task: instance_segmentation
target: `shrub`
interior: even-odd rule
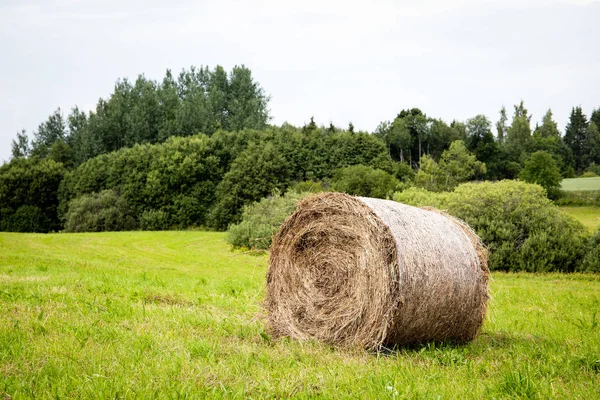
[[[98,193],[93,193],[89,195],[84,195],[75,199],[70,202],[66,216],[65,229],[68,232],[88,232],[111,231],[132,230],[136,228],[136,223],[133,212],[125,200],[116,191],[108,189]]]
[[[207,136],[199,135],[191,137],[171,137],[163,143],[138,145],[131,148],[125,148],[90,159],[68,174],[61,184],[60,196],[61,200],[61,214],[66,213],[70,200],[91,193],[98,193],[106,189],[117,190],[137,215],[141,215],[144,210],[162,210],[170,214],[178,225],[203,225],[207,214],[214,201],[215,189],[223,174],[213,150],[214,143]]]
[[[591,272],[600,273],[600,227],[593,236],[588,241],[586,254],[580,266],[577,270],[583,272]]]
[[[549,271],[559,271],[570,272],[576,270],[585,250],[586,231],[582,224],[560,211],[546,196],[545,191],[541,186],[514,181],[470,183],[460,185],[450,196],[447,204],[449,213],[466,221],[490,248],[490,269],[510,271],[523,270],[532,272]]]
[[[558,198],[554,200],[554,203],[559,206],[600,206],[600,191],[560,191]]]
[[[332,188],[334,191],[347,193],[351,195],[380,198],[385,198],[392,195],[397,188],[400,182],[396,178],[385,171],[362,165],[356,165],[344,168],[336,171],[332,179]]]
[[[326,191],[326,186],[324,182],[309,180],[300,182],[293,186],[292,190],[298,193],[317,193]]]
[[[49,159],[41,160],[34,158],[27,159],[19,158],[13,160],[9,163],[0,166],[0,229],[4,230],[15,231],[48,232],[60,229],[60,222],[57,215],[58,199],[57,194],[60,183],[66,172],[62,164]]]
[[[16,212],[0,223],[0,230],[12,232],[29,232],[44,233],[50,231],[53,224],[38,206],[25,205],[18,208]]]
[[[587,172],[591,172],[595,174],[595,176],[600,176],[600,164],[595,164],[597,163],[593,162],[588,166]]]
[[[599,177],[598,176],[595,172],[591,171],[587,171],[581,175],[581,178],[595,177]]]
[[[401,192],[394,193],[393,200],[402,203],[419,207],[428,206],[434,207],[442,210],[447,208],[447,203],[451,193],[449,192],[432,192],[425,189],[415,187],[411,187]]]
[[[232,244],[237,247],[264,249],[268,249],[271,244],[273,235],[277,233],[284,220],[295,211],[297,202],[311,193],[306,192],[302,193],[290,191],[283,196],[276,192],[271,196],[244,207],[242,215],[242,219],[240,223],[230,226],[228,233],[227,240]]]
[[[142,213],[140,217],[140,227],[142,230],[155,231],[167,230],[169,227],[169,215],[167,212],[160,210],[147,210]]]

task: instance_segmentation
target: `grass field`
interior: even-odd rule
[[[586,206],[575,206],[573,207],[560,207],[561,210],[571,215],[577,219],[585,225],[592,232],[597,230],[600,226],[600,207]]]
[[[358,349],[337,349],[317,343],[270,339],[259,308],[264,292],[267,256],[231,252],[222,234],[189,231],[82,234],[0,234],[0,399],[41,398],[134,398],[268,397],[337,398],[467,398],[502,397],[591,399],[600,397],[600,275],[560,275],[494,274],[489,314],[481,335],[468,346],[441,344],[371,353]]]
[[[561,183],[561,189],[567,191],[575,191],[600,190],[600,177],[590,177],[588,178],[574,178],[564,179]]]

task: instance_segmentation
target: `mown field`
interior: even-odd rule
[[[592,232],[596,231],[600,226],[600,207],[588,206],[574,206],[572,207],[559,207],[562,211],[574,217],[584,224],[588,229]]]
[[[176,398],[228,397],[379,398],[561,398],[584,399],[600,398],[600,275],[565,275],[493,274],[490,312],[480,337],[467,346],[440,344],[370,353],[359,349],[337,349],[317,343],[270,339],[261,311],[268,257],[230,251],[222,233],[190,232],[139,232],[84,234],[0,234],[0,399],[41,398]]]
[[[588,178],[574,178],[564,179],[561,183],[561,189],[567,191],[575,191],[600,190],[600,177],[590,177]]]

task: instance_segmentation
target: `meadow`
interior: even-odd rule
[[[339,349],[318,343],[271,338],[261,310],[268,256],[264,253],[235,252],[226,244],[223,233],[193,231],[68,234],[26,234],[0,233],[0,399],[42,398],[262,398],[266,397],[333,398],[349,397],[368,398],[562,398],[585,399],[600,398],[600,276],[577,274],[493,274],[488,316],[480,335],[470,344],[462,346],[445,343],[368,352],[361,349]]]
[[[563,179],[561,183],[561,189],[565,191],[595,191],[600,190],[600,177],[588,177],[586,178],[573,178]]]
[[[575,206],[571,207],[559,207],[562,211],[576,218],[586,226],[591,232],[595,232],[600,226],[600,207],[588,206]]]

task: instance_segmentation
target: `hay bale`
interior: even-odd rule
[[[300,202],[295,213],[287,219],[273,241],[267,283],[266,307],[274,337],[287,336],[299,339],[314,339],[337,345],[358,345],[373,349],[383,345],[418,343],[451,339],[463,343],[474,338],[483,322],[486,309],[488,272],[486,251],[476,234],[464,223],[436,210],[416,208],[388,200],[356,197],[338,193],[325,193],[310,197]]]

